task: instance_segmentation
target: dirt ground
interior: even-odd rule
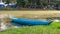
[[[22,17],[35,18],[43,18],[56,17],[60,17],[60,11],[0,11],[0,14],[7,14],[14,15],[16,17]]]

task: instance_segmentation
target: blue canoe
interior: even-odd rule
[[[36,19],[24,18],[11,18],[12,22],[17,23],[24,25],[40,25],[44,24],[42,25],[47,24],[49,24],[53,21],[49,20],[45,20],[41,19]]]

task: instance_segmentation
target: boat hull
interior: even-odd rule
[[[47,20],[39,19],[35,19],[23,18],[12,18],[12,22],[17,23],[24,25],[40,25],[45,24],[49,24],[53,21]]]

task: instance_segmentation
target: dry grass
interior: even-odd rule
[[[55,17],[60,17],[59,14],[60,16],[60,12],[58,11],[0,11],[0,14],[10,14],[15,16],[16,17],[22,17],[35,18],[42,18]]]

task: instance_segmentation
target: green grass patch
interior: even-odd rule
[[[50,25],[50,26],[55,27],[60,27],[60,22],[52,22]]]
[[[60,29],[57,27],[60,27],[60,22],[53,22],[49,25],[41,25],[29,26],[23,26],[18,28],[8,29],[4,31],[0,32],[0,34],[60,34]]]
[[[57,11],[54,9],[49,9],[51,8],[47,9],[39,9],[27,8],[0,8],[0,11]]]

